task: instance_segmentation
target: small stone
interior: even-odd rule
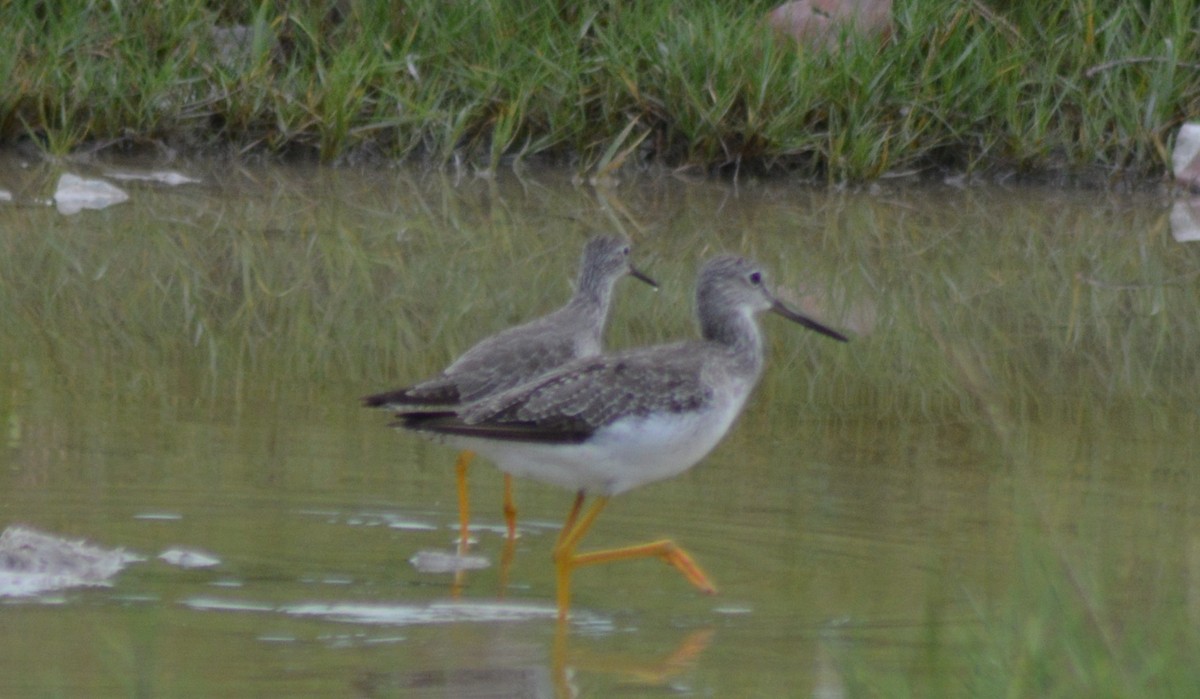
[[[791,38],[804,45],[818,49],[835,49],[843,36],[874,37],[886,39],[892,35],[891,13],[893,0],[793,0],[777,7],[767,14],[766,23],[778,34]]]
[[[414,568],[423,573],[450,573],[462,570],[473,570],[487,568],[491,563],[486,557],[426,550],[417,553],[408,560]]]
[[[65,215],[73,215],[85,209],[102,209],[129,200],[129,194],[104,180],[84,178],[68,173],[60,177],[54,196],[54,200],[59,212]]]
[[[1182,126],[1177,136],[1172,158],[1173,171],[1176,181],[1194,191],[1200,191],[1200,123],[1187,123]]]
[[[158,558],[169,564],[184,568],[203,568],[212,567],[220,564],[220,560],[208,553],[193,549],[187,549],[179,547],[172,547],[160,554]]]
[[[161,171],[139,172],[131,172],[127,171],[106,173],[106,176],[119,180],[128,181],[141,181],[152,182],[172,186],[178,186],[184,184],[198,183],[202,181],[174,170],[163,170]]]
[[[1193,197],[1178,200],[1174,202],[1170,215],[1170,225],[1173,237],[1179,243],[1200,241],[1200,198]]]

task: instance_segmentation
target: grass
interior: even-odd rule
[[[1195,581],[1155,575],[1177,570],[1178,561],[1141,561],[1149,570],[1118,580],[1126,563],[1103,554],[1082,556],[1045,528],[1030,528],[1020,536],[1008,576],[1012,585],[998,600],[977,599],[971,618],[930,619],[923,651],[907,672],[881,672],[849,649],[838,653],[849,697],[1089,697],[1113,699],[1190,696],[1200,678],[1192,658],[1200,642],[1195,626],[1194,593],[1187,589]]]
[[[545,3],[491,0],[459,3],[419,0],[398,5],[328,0],[299,4],[186,2],[141,4],[76,1],[56,12],[33,0],[13,4],[7,24],[13,40],[0,47],[0,66],[9,77],[0,89],[0,144],[31,140],[53,156],[86,149],[162,144],[198,151],[231,147],[238,153],[299,154],[330,162],[389,159],[435,164],[468,163],[487,171],[533,161],[571,164],[582,175],[605,178],[621,167],[661,166],[716,172],[792,173],[829,182],[868,180],[892,173],[936,170],[1036,173],[1121,172],[1144,178],[1164,171],[1175,128],[1200,108],[1200,40],[1191,3],[1076,0],[1030,3],[942,0],[897,2],[894,37],[886,43],[860,42],[834,53],[810,51],[768,36],[759,20],[772,3]],[[245,27],[243,42],[228,42],[216,28]]]
[[[156,197],[80,218],[65,218],[45,208],[11,209],[7,226],[39,233],[0,239],[0,310],[16,335],[62,359],[61,380],[92,383],[94,364],[113,367],[109,392],[140,391],[151,366],[179,366],[194,381],[196,366],[213,396],[232,392],[229,385],[257,375],[290,377],[320,392],[323,386],[367,386],[432,373],[482,335],[556,306],[567,294],[565,270],[575,264],[581,219],[608,222],[582,191],[555,197],[533,182],[527,195],[565,216],[478,205],[485,182],[471,186],[342,173],[262,201],[231,184],[230,198],[216,211],[197,211],[184,199]],[[778,262],[777,279],[795,290],[803,282],[840,292],[824,301],[828,318],[866,313],[874,323],[850,353],[801,342],[777,329],[769,335],[781,362],[805,362],[809,386],[794,409],[832,419],[946,419],[985,418],[998,428],[1038,416],[1074,412],[1082,402],[1131,411],[1155,395],[1157,407],[1188,405],[1190,386],[1200,379],[1193,357],[1200,348],[1193,249],[1172,242],[1158,209],[1076,195],[1060,203],[1017,195],[999,223],[993,204],[962,194],[912,192],[895,201],[862,195],[763,198],[765,211],[729,208],[701,188],[617,202],[642,229],[676,231],[653,239],[646,266],[671,287],[672,305],[627,293],[638,312],[613,323],[617,345],[660,341],[691,333],[688,286],[701,250],[724,246]],[[724,231],[752,232],[739,241],[714,238],[714,221]],[[819,259],[828,271],[809,269]]]

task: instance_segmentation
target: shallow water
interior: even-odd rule
[[[664,178],[599,191],[570,184],[569,173],[538,173],[527,178],[172,163],[200,184],[121,181],[129,202],[66,217],[44,203],[62,171],[103,176],[112,164],[47,167],[7,159],[0,185],[15,196],[0,207],[0,405],[7,443],[0,455],[0,527],[15,523],[144,555],[105,588],[71,589],[0,603],[0,695],[464,696],[483,687],[497,695],[839,696],[873,688],[956,694],[982,639],[1065,625],[1082,606],[1100,637],[1137,627],[1152,647],[1154,620],[1200,621],[1200,415],[1195,398],[1200,344],[1200,245],[1172,237],[1167,195],[897,184],[844,193],[747,180],[735,185]],[[596,548],[670,536],[694,555],[721,590],[714,598],[696,594],[673,570],[651,561],[584,569],[575,576],[573,621],[556,630],[549,550],[572,494],[535,484],[518,483],[521,535],[506,567],[498,474],[482,463],[471,470],[477,545],[491,566],[459,575],[417,570],[408,560],[420,551],[452,552],[457,518],[450,451],[386,429],[387,416],[358,407],[358,396],[430,375],[481,336],[554,307],[566,297],[584,236],[620,227],[634,237],[637,262],[659,280],[661,292],[623,281],[608,338],[618,348],[689,335],[694,269],[717,250],[761,258],[790,301],[855,338],[843,346],[768,316],[769,367],[745,414],[718,449],[687,475],[616,498],[584,543]],[[219,558],[213,568],[179,568],[155,557],[176,546]],[[1069,591],[1060,611],[1046,590]]]

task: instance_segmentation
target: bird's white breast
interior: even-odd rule
[[[580,444],[544,444],[456,438],[452,441],[460,447],[472,449],[494,461],[500,469],[515,476],[530,478],[573,490],[581,490],[600,495],[614,495],[644,484],[675,476],[691,467],[711,451],[728,430],[744,404],[748,390],[734,390],[697,411],[625,417],[597,430],[588,441]]]

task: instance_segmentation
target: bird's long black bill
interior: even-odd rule
[[[660,288],[656,281],[638,269],[630,265],[629,270],[629,275],[649,285],[655,289]]]
[[[789,308],[777,300],[775,300],[771,308],[772,311],[809,329],[817,332],[833,339],[844,342],[848,342],[848,338],[844,335],[802,314]]]

